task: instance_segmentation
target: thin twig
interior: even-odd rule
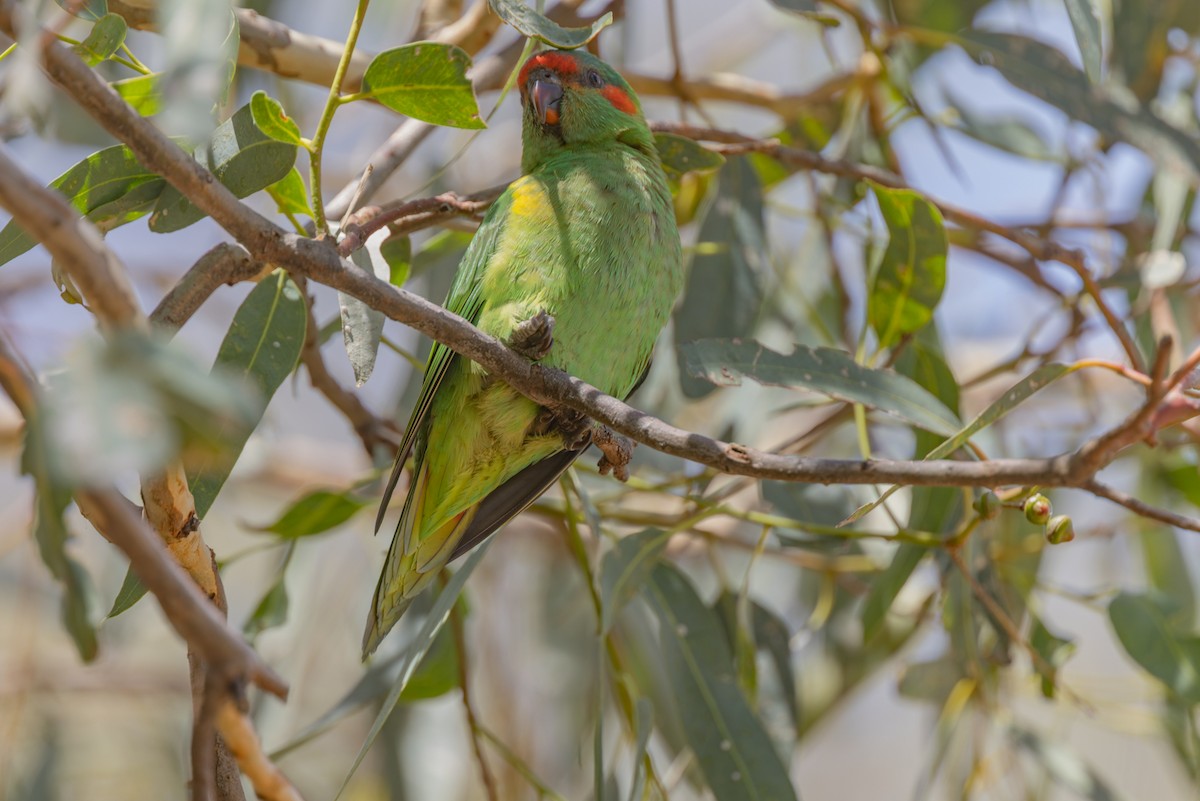
[[[475,713],[470,688],[469,672],[463,621],[459,606],[455,605],[451,610],[450,619],[458,660],[459,682],[473,750],[479,767],[482,780],[488,801],[500,801],[494,778],[487,762],[482,746],[481,726]]]

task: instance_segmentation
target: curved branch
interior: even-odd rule
[[[243,204],[201,166],[134,111],[74,54],[55,44],[45,51],[46,72],[106,129],[127,143],[145,166],[159,173],[262,261],[285,265],[301,275],[351,294],[395,320],[402,322],[474,361],[538,403],[575,409],[650,447],[733,474],[788,481],[859,484],[870,483],[991,487],[1009,485],[1070,486],[1084,488],[1116,453],[1105,453],[1105,460],[1080,462],[1072,453],[1046,459],[1002,459],[979,462],[943,460],[926,461],[850,460],[812,458],[770,453],[679,429],[633,408],[574,377],[532,364],[461,318],[419,296],[387,284],[344,262],[333,245],[288,233]],[[844,165],[848,175],[872,170]],[[827,166],[821,157],[806,153],[809,160]],[[1012,234],[1023,240],[1032,238],[1024,234]],[[727,139],[737,135],[714,132]]]

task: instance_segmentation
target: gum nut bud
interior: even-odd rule
[[[1002,507],[1002,503],[996,494],[991,491],[986,491],[975,501],[974,508],[984,520],[990,520],[997,517]]]
[[[1023,508],[1026,519],[1030,522],[1036,525],[1041,525],[1047,523],[1051,516],[1052,508],[1050,501],[1047,497],[1037,492],[1025,501]]]
[[[1073,522],[1069,516],[1065,515],[1057,515],[1050,519],[1046,526],[1046,536],[1049,543],[1054,544],[1059,544],[1069,542],[1073,540],[1075,536]]]

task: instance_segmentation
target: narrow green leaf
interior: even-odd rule
[[[459,656],[453,632],[450,627],[443,627],[434,639],[432,644],[398,698],[401,703],[408,703],[440,697],[459,686],[461,675],[459,667]]]
[[[755,602],[751,602],[751,610],[753,639],[756,647],[767,654],[776,673],[791,720],[798,732],[801,726],[795,678],[792,667],[791,648],[791,634],[786,623],[767,608]]]
[[[62,586],[63,594],[61,612],[64,626],[71,636],[82,659],[89,662],[96,657],[98,646],[92,612],[92,590],[88,576],[82,567],[68,552],[69,532],[62,517],[71,499],[71,488],[57,479],[51,466],[50,445],[45,418],[35,415],[27,424],[21,470],[35,481],[34,536],[42,561]]]
[[[98,19],[86,39],[72,49],[90,66],[94,67],[114,55],[124,41],[127,33],[127,24],[124,18],[116,14],[108,13]]]
[[[259,401],[254,426],[260,420],[272,396],[298,362],[305,335],[307,316],[305,301],[299,289],[283,270],[277,270],[254,288],[237,311],[217,355],[214,369],[240,377],[257,392]],[[188,471],[189,485],[195,499],[197,516],[204,518],[226,480],[249,435],[249,430],[231,448],[231,458]]]
[[[1173,693],[1189,703],[1200,703],[1200,663],[1187,635],[1180,635],[1173,631],[1161,607],[1146,596],[1122,592],[1110,604],[1108,609],[1110,620],[1118,637],[1126,651],[1137,663],[1158,679]]]
[[[471,65],[470,56],[460,48],[452,45],[429,42],[419,42],[385,51],[376,56],[368,66],[362,81],[362,97],[370,98],[393,110],[410,117],[437,125],[469,129],[481,129],[487,127],[479,111],[472,84],[466,74]]]
[[[604,555],[601,564],[600,586],[601,592],[601,633],[607,633],[615,622],[618,614],[623,607],[636,593],[657,561],[670,537],[670,533],[654,529],[647,529],[637,533],[621,538],[613,549]]]
[[[678,176],[688,172],[708,172],[719,169],[725,162],[725,158],[720,154],[707,149],[693,139],[673,134],[660,132],[654,134],[655,144],[664,169],[670,175]]]
[[[1017,35],[971,29],[957,40],[975,59],[996,69],[1014,86],[1057,107],[1072,118],[1092,126],[1109,138],[1126,142],[1143,151],[1165,169],[1183,174],[1195,185],[1200,179],[1200,141],[1169,124],[1144,105],[1129,102],[1106,87],[1094,85],[1060,51],[1046,44]]]
[[[921,428],[946,436],[953,434],[960,424],[955,416],[936,398],[909,378],[887,370],[868,368],[858,364],[846,353],[834,349],[797,346],[791,354],[776,353],[755,341],[723,340],[703,340],[683,346],[681,350],[686,370],[692,375],[722,386],[738,386],[745,377],[765,385],[806,389],[848,402],[859,403],[894,416]]]
[[[357,298],[339,291],[338,297],[344,345],[355,376],[356,386],[361,386],[371,377],[376,361],[384,325],[384,315]],[[374,258],[367,247],[362,247],[351,254],[351,260],[359,269],[381,280],[389,280],[390,268],[384,260]]]
[[[880,348],[892,347],[901,337],[915,333],[930,322],[945,285],[945,266],[948,243],[941,215],[936,207],[915,191],[891,189],[872,183],[872,188],[889,231],[889,242],[873,280],[868,302],[868,319],[878,335]]]
[[[289,609],[289,599],[285,582],[286,570],[281,570],[275,581],[264,595],[246,622],[243,627],[243,633],[251,642],[261,633],[266,630],[277,627],[286,622]]]
[[[897,549],[889,566],[873,580],[862,610],[863,641],[868,642],[879,632],[893,603],[906,582],[925,555],[929,554],[929,549],[910,543],[901,543]]]
[[[636,702],[634,711],[635,729],[635,745],[633,755],[634,770],[629,793],[627,797],[628,801],[642,801],[645,787],[646,775],[645,763],[647,758],[647,750],[649,738],[653,730],[653,707],[649,699],[645,697],[639,697]]]
[[[909,664],[904,667],[904,671],[897,689],[902,697],[920,701],[943,704],[963,675],[963,666],[952,654],[934,660]]]
[[[1031,614],[1032,626],[1029,641],[1032,648],[1039,656],[1042,662],[1034,661],[1034,668],[1042,677],[1041,686],[1042,694],[1047,698],[1053,698],[1055,694],[1058,670],[1070,657],[1076,649],[1075,645],[1072,641],[1052,634],[1039,617]]]
[[[166,184],[161,177],[143,167],[126,146],[120,145],[98,151],[72,167],[49,184],[64,195],[74,208],[97,224],[109,223],[118,218],[124,221],[125,205],[120,201],[137,190],[137,206],[144,205],[147,193],[152,200],[161,193]],[[38,243],[13,221],[10,221],[0,232],[0,265],[28,251]]]
[[[412,249],[410,237],[406,234],[397,234],[391,233],[380,244],[380,253],[389,268],[389,281],[393,286],[402,287],[407,281],[412,269]]]
[[[976,433],[999,420],[1034,394],[1073,370],[1070,366],[1057,363],[1043,365],[1016,384],[990,405],[966,426],[948,438],[945,442],[929,451],[926,460],[933,460],[945,458],[967,443]],[[892,486],[879,499],[861,507],[842,523],[849,524],[860,519],[882,503],[900,487]]]
[[[297,539],[321,533],[342,525],[367,505],[367,501],[344,492],[320,490],[306,494],[286,509],[276,521],[256,530],[275,533],[286,539]]]
[[[217,179],[238,197],[243,198],[284,179],[295,163],[296,145],[278,141],[265,134],[255,123],[250,105],[245,105],[237,111],[214,131],[208,143],[196,151],[195,157],[215,175]],[[166,187],[149,221],[151,231],[163,233],[179,230],[202,219],[205,214],[174,187]]]
[[[406,647],[401,658],[399,673],[354,761],[333,800],[340,798],[350,780],[375,741],[419,664],[431,647],[434,640],[446,621],[451,609],[458,598],[468,577],[483,558],[494,539],[486,540],[472,552],[441,591],[412,642]]]
[[[132,77],[112,82],[111,86],[136,112],[142,116],[148,117],[156,115],[160,111],[162,103],[162,95],[159,85],[161,73],[154,73]]]
[[[1027,159],[1063,163],[1067,161],[1068,155],[1062,146],[1052,147],[1040,131],[1022,115],[1007,113],[995,113],[976,110],[972,103],[962,101],[947,90],[947,102],[958,118],[959,126],[955,129],[982,143]]]
[[[1060,744],[1044,738],[1029,730],[1013,726],[1008,732],[1017,745],[1031,754],[1057,784],[1071,791],[1074,795],[1094,801],[1119,801],[1120,798],[1095,770],[1077,755]]]
[[[59,6],[80,18],[97,20],[108,14],[107,0],[84,0],[80,3],[76,0],[55,0]]]
[[[232,0],[160,0],[153,4],[157,31],[162,38],[165,63],[161,81],[163,99],[162,128],[178,133],[192,143],[203,141],[214,128],[214,108],[222,107],[235,72],[240,36]]]
[[[298,170],[293,166],[283,178],[267,187],[266,190],[275,202],[280,213],[312,217],[313,213],[309,204],[309,198],[306,186]]]
[[[131,608],[146,594],[147,589],[131,568],[128,568],[120,588],[107,615],[108,618],[116,617]]]
[[[766,246],[763,190],[756,173],[744,158],[729,159],[717,175],[717,191],[704,216],[683,297],[674,314],[674,336],[682,391],[690,398],[704,397],[713,390],[711,384],[690,376],[684,367],[680,346],[704,338],[731,338],[751,335],[762,303],[761,276],[766,274],[769,262]]]
[[[1092,0],[1065,0],[1067,10],[1081,54],[1086,75],[1093,84],[1101,83],[1102,55],[1102,47],[1100,21]]]
[[[254,123],[263,134],[277,141],[299,146],[302,139],[300,130],[296,122],[286,114],[281,104],[264,91],[260,90],[253,94],[249,105]]]
[[[753,714],[732,673],[732,658],[717,616],[703,604],[686,578],[670,565],[658,563],[643,587],[643,594],[659,620],[664,663],[683,724],[685,735],[702,773],[718,801],[786,801],[797,798],[787,772],[761,722]]]
[[[611,12],[605,14],[585,28],[564,28],[518,0],[488,0],[490,7],[506,23],[528,37],[536,39],[550,46],[563,49],[575,49],[585,45],[606,27],[612,24],[613,16]]]

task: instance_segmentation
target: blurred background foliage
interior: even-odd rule
[[[0,408],[0,798],[182,799],[190,706],[182,647],[125,574],[125,562],[66,507],[60,482],[116,476],[135,498],[137,471],[184,453],[207,539],[219,556],[233,620],[293,686],[287,706],[264,700],[253,712],[264,741],[307,798],[391,799],[559,798],[784,799],[1190,799],[1200,791],[1200,640],[1195,629],[1197,534],[1133,515],[1083,492],[792,485],[725,476],[640,447],[627,485],[598,475],[589,458],[413,610],[369,665],[358,664],[358,637],[386,540],[372,538],[372,512],[389,455],[321,397],[298,362],[306,333],[317,340],[334,379],[357,393],[380,417],[403,420],[414,399],[425,344],[397,324],[382,326],[383,349],[344,353],[341,325],[378,330],[379,321],[319,286],[307,321],[301,289],[282,273],[218,292],[169,344],[137,340],[97,350],[76,291],[14,226],[0,234],[0,324],[46,378],[53,402],[25,448],[16,410]],[[649,118],[736,131],[901,176],[911,190],[801,168],[763,152],[717,159],[666,137],[690,277],[650,376],[631,403],[685,428],[789,453],[905,459],[947,455],[969,439],[971,457],[1050,456],[1123,419],[1142,394],[1113,364],[1144,370],[1164,334],[1175,342],[1174,366],[1196,345],[1199,5],[1189,0],[687,0],[626,0],[597,44],[640,90]],[[315,131],[328,89],[233,65],[235,37],[227,2],[163,3],[161,34],[133,30],[95,1],[63,33],[143,113],[193,142],[223,182],[283,223],[310,217],[304,134]],[[41,78],[20,47],[4,59],[3,133],[11,148],[107,231],[149,308],[222,233],[185,199],[138,165]],[[441,128],[421,141],[376,199],[483,190],[519,172],[517,101],[480,94],[486,132]],[[1104,479],[1146,502],[1193,516],[1200,501],[1196,429],[1185,423],[1114,462]],[[368,246],[369,259],[395,282],[440,301],[474,224],[468,219]],[[364,102],[341,108],[323,144],[325,194],[350,183],[398,122],[392,109]],[[359,46],[377,53],[460,16],[464,3],[406,1],[371,6]],[[340,39],[354,4],[259,0],[253,9],[304,33]],[[406,115],[473,128],[449,96],[390,102],[383,93],[409,86],[401,65],[378,61],[367,91]],[[1019,233],[1017,241],[943,213],[945,203]],[[521,39],[502,27],[475,58],[477,62]],[[565,3],[590,20],[602,3]]]

